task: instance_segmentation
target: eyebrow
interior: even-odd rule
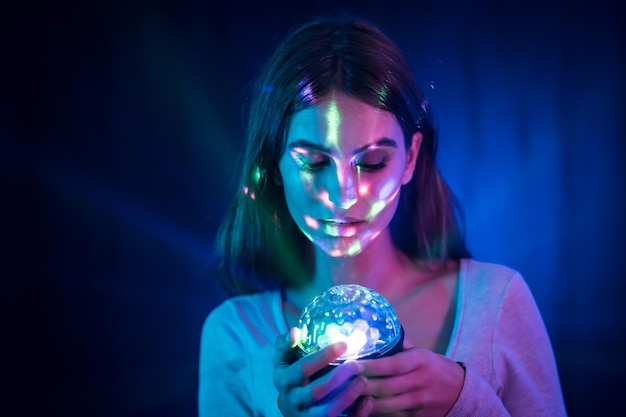
[[[298,139],[288,145],[289,149],[300,148],[304,148],[321,152],[330,154],[331,150],[328,148],[313,142],[309,141],[305,139]],[[374,142],[358,148],[353,151],[353,155],[364,151],[370,148],[377,147],[387,147],[398,148],[398,144],[395,140],[388,138],[384,137]]]

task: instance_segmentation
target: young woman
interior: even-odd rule
[[[210,312],[202,331],[199,379],[199,416],[334,416],[351,407],[353,415],[434,416],[561,416],[566,415],[552,348],[534,299],[520,274],[508,268],[471,259],[458,224],[457,203],[435,165],[436,135],[431,123],[428,104],[395,44],[372,24],[360,20],[316,19],[292,31],[275,51],[258,80],[249,113],[241,186],[220,228],[216,244],[218,277],[234,296]],[[394,308],[405,331],[404,351],[385,358],[346,362],[319,379],[310,377],[345,352],[347,344],[339,342],[301,359],[294,354],[299,314],[312,298],[331,285],[356,283],[380,293]]]

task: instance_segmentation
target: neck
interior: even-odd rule
[[[347,257],[332,257],[316,247],[314,252],[315,266],[313,278],[310,284],[303,288],[287,290],[287,296],[290,301],[299,308],[303,307],[315,296],[324,290],[334,285],[349,284],[358,284],[369,288],[385,296],[392,296],[395,292],[400,291],[413,280],[407,278],[414,275],[415,267],[406,255],[394,246],[390,234],[387,229],[375,239],[359,254]]]
[[[394,246],[389,232],[385,231],[375,239],[359,254],[347,257],[332,257],[316,248],[315,265],[315,281],[322,282],[327,285],[356,284],[362,285],[378,291],[388,283],[390,276],[400,277],[406,267],[406,257]]]
[[[393,244],[389,231],[385,231],[367,246],[365,250],[357,255],[349,257],[331,257],[316,247],[314,253],[314,262],[315,268],[311,282],[303,287],[286,289],[287,301],[297,310],[303,309],[313,298],[324,290],[334,285],[349,284],[358,284],[369,288],[379,293],[393,305],[395,301],[402,299],[416,289],[421,288],[440,277],[450,273],[457,273],[459,266],[458,261],[451,260],[442,265],[429,263],[422,261],[413,261]]]

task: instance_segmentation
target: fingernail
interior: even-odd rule
[[[335,352],[339,353],[343,353],[347,348],[347,344],[345,342],[341,341],[340,342],[336,342],[334,345],[334,348]]]

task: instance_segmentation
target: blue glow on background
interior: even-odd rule
[[[429,1],[393,10],[380,2],[313,2],[295,10],[292,3],[276,8],[231,2],[217,15],[210,5],[157,2],[142,6],[127,3],[42,5],[36,10],[16,5],[8,13],[0,81],[2,105],[0,160],[3,170],[6,255],[3,263],[4,326],[8,352],[9,405],[26,415],[43,405],[47,415],[134,416],[194,416],[199,334],[204,316],[225,297],[210,272],[212,236],[235,188],[236,163],[243,133],[242,110],[249,83],[278,38],[303,18],[343,8],[371,18],[396,39],[426,92],[440,133],[440,166],[465,209],[470,250],[478,259],[504,263],[521,270],[534,293],[553,341],[570,416],[603,415],[618,405],[618,387],[626,369],[624,281],[621,262],[624,251],[624,72],[615,6],[552,2],[510,2],[505,6]]]

